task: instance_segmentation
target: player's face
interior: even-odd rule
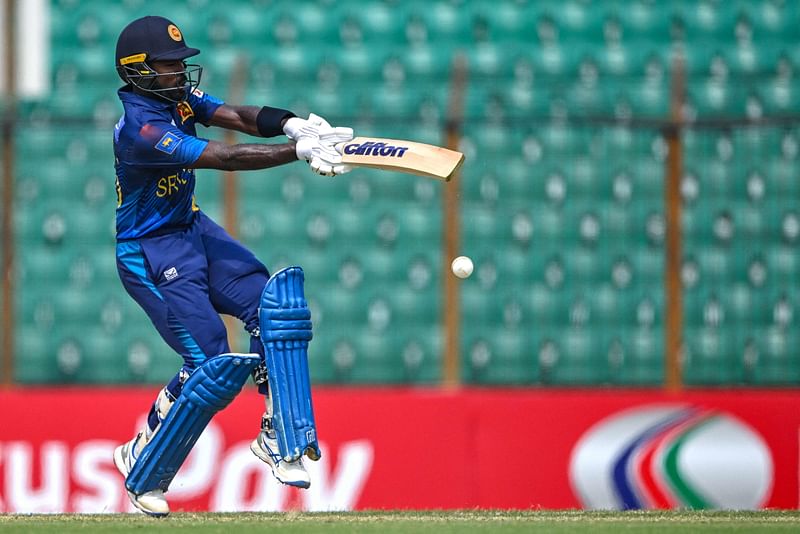
[[[162,89],[169,89],[174,88],[174,91],[168,91],[168,96],[177,100],[183,100],[186,96],[185,85],[187,81],[185,73],[186,66],[184,62],[180,60],[172,60],[168,61],[153,61],[150,66],[160,75],[157,79],[159,84]]]

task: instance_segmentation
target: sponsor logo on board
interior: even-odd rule
[[[600,421],[583,434],[573,449],[570,461],[570,480],[573,490],[585,508],[594,509],[661,509],[680,508],[703,509],[760,509],[768,502],[774,481],[773,457],[769,447],[758,432],[731,414],[684,404],[659,404],[639,407],[617,413]]]

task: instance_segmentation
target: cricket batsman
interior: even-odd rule
[[[268,168],[303,159],[314,173],[330,176],[350,171],[333,145],[353,139],[353,129],[333,126],[313,113],[306,120],[280,108],[230,105],[198,89],[203,67],[185,62],[200,51],[187,45],[179,28],[165,17],[149,16],[135,20],[122,30],[116,45],[116,69],[125,85],[117,92],[125,110],[114,131],[117,203],[116,222],[118,273],[126,291],[143,308],[166,343],[184,358],[179,371],[157,395],[141,431],[114,451],[115,464],[124,477],[129,498],[138,509],[152,516],[166,516],[170,511],[164,493],[210,419],[236,396],[251,375],[266,400],[259,433],[250,448],[282,483],[307,489],[311,483],[301,457],[320,458],[309,381],[307,350],[312,334],[310,313],[303,292],[304,277],[301,267],[289,267],[271,275],[264,264],[201,211],[194,197],[195,169],[243,170]],[[197,137],[196,124],[221,127],[264,138],[286,135],[288,142],[277,144],[258,143],[229,145]],[[250,354],[231,353],[221,313],[239,318],[251,336]]]

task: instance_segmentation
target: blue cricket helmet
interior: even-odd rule
[[[151,63],[157,61],[182,61],[200,53],[199,49],[188,47],[180,30],[173,22],[166,18],[158,16],[146,16],[130,22],[120,33],[116,47],[116,68],[119,75],[124,82],[140,90],[170,101],[184,100],[186,93],[198,86],[202,69],[199,65],[185,65],[183,71],[159,74],[152,68]],[[161,87],[158,81],[159,77],[177,75],[186,81],[181,87]],[[197,79],[192,78],[196,73]]]

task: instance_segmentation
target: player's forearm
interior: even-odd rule
[[[206,168],[230,171],[263,169],[277,166],[298,160],[294,141],[281,144],[247,144],[227,145],[211,140],[206,148],[192,167],[197,168]]]
[[[294,115],[287,110],[277,108],[250,106],[242,106],[225,104],[216,110],[208,125],[239,131],[250,135],[264,137],[272,137],[283,134],[282,127],[286,120]]]
[[[230,106],[234,114],[234,125],[229,129],[234,129],[253,136],[259,136],[256,121],[257,116],[261,108],[254,106]]]

